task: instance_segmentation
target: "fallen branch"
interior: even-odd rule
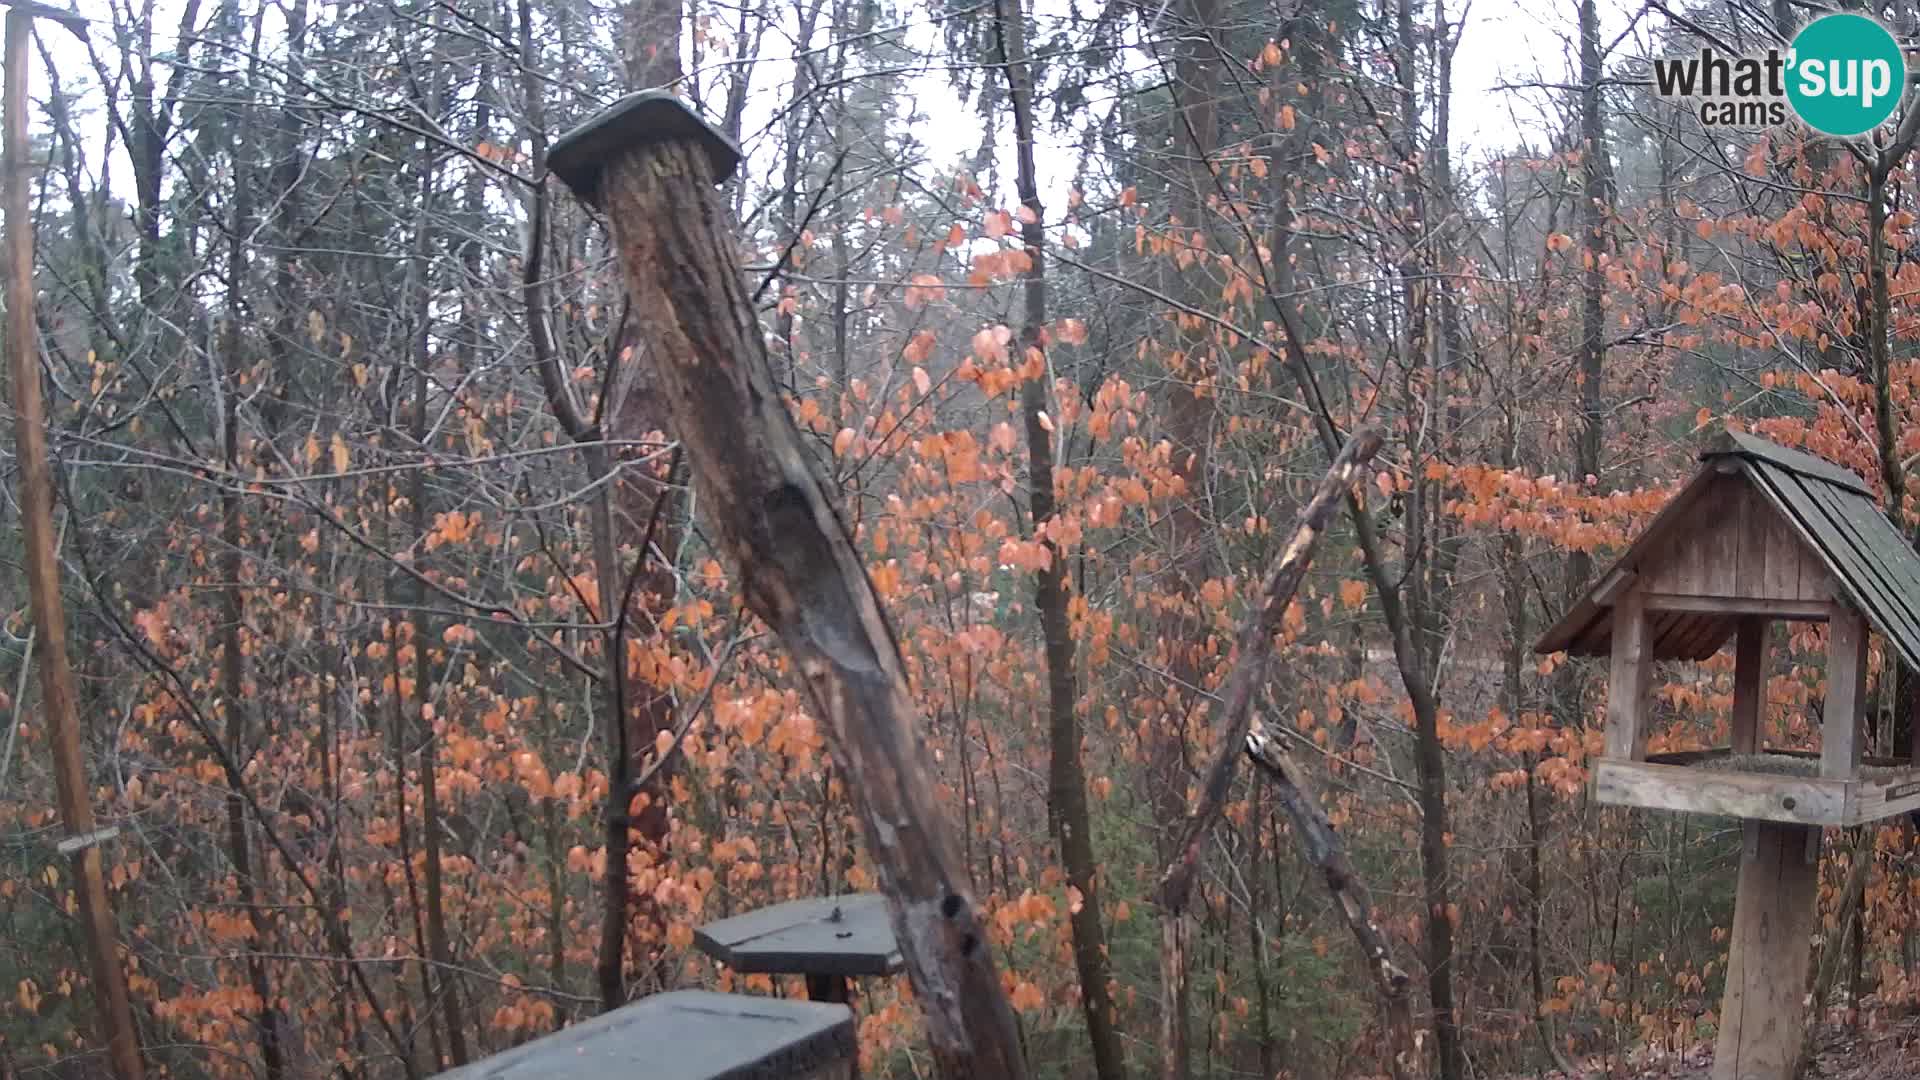
[[[1198,800],[1185,818],[1175,855],[1160,879],[1156,897],[1160,911],[1162,940],[1160,953],[1164,1015],[1174,1018],[1187,970],[1188,912],[1200,848],[1227,801],[1242,740],[1247,736],[1253,697],[1266,682],[1273,655],[1272,638],[1282,627],[1286,612],[1310,564],[1315,547],[1334,511],[1383,442],[1379,431],[1369,428],[1357,433],[1345,445],[1287,535],[1290,539],[1267,573],[1260,604],[1244,618],[1237,634],[1235,663],[1220,694],[1214,723],[1224,731],[1206,773]],[[1177,1078],[1182,1070],[1179,1054],[1168,1054],[1164,1075]],[[1180,1036],[1171,1030],[1167,1036],[1170,1046]]]
[[[1357,877],[1305,771],[1289,755],[1279,739],[1271,736],[1257,720],[1245,738],[1245,753],[1271,781],[1301,843],[1302,851],[1309,863],[1319,871],[1362,951],[1380,999],[1383,1021],[1389,1040],[1389,1066],[1396,1080],[1421,1075],[1420,1041],[1414,1030],[1407,974],[1394,964],[1388,939],[1371,917],[1372,903],[1366,885]]]

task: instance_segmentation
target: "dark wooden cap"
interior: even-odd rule
[[[857,1048],[852,1013],[843,1005],[687,990],[654,995],[440,1076],[437,1080],[786,1080],[856,1060]]]
[[[882,895],[864,893],[789,901],[702,926],[695,931],[695,942],[704,952],[740,973],[801,974],[851,977],[892,975],[904,967]]]
[[[592,205],[599,205],[599,181],[606,164],[618,153],[640,146],[687,140],[698,143],[708,153],[716,182],[730,178],[742,157],[736,145],[674,95],[664,90],[648,90],[625,96],[568,131],[552,144],[547,161],[549,170],[563,180],[576,196]]]

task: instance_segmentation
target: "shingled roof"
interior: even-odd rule
[[[1706,499],[1724,497],[1729,476],[1741,479],[1755,498],[1744,498],[1744,515],[1756,505],[1770,509],[1825,572],[1820,590],[1855,607],[1913,669],[1920,670],[1920,557],[1879,509],[1863,479],[1829,462],[1749,434],[1726,432],[1700,454],[1702,468],[1661,512],[1608,573],[1602,575],[1535,645],[1536,653],[1568,652],[1577,655],[1606,655],[1610,650],[1613,597],[1638,574],[1675,557],[1721,522]],[[1737,627],[1738,612],[1661,612],[1651,630],[1657,659],[1704,659],[1716,653]],[[1740,526],[1728,525],[1714,531],[1756,533],[1771,523],[1742,520]],[[1723,550],[1694,557],[1739,563],[1738,554]]]

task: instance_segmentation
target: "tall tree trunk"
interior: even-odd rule
[[[419,756],[426,933],[430,964],[428,1008],[443,1019],[451,1064],[457,1067],[468,1062],[464,1019],[446,920],[442,850],[444,827],[438,789],[438,739],[432,697],[436,672],[429,656],[436,637],[429,615],[431,597],[424,582],[411,578],[413,598],[412,641],[413,716]],[[419,225],[414,250],[417,278],[411,347],[412,373],[409,433],[414,450],[423,462],[429,458],[428,397],[432,386],[433,224],[436,148],[429,144],[419,159]],[[423,549],[430,519],[426,468],[413,469],[409,493],[409,534]],[[437,115],[446,96],[448,64],[437,56],[429,115]]]
[[[232,217],[228,227],[227,300],[220,345],[220,369],[214,372],[224,464],[230,477],[241,477],[251,470],[240,454],[239,397],[248,375],[243,350],[241,298],[248,294],[246,237],[252,228],[254,182],[249,165],[250,145],[243,133],[250,129],[250,117],[243,106],[232,119],[231,164],[235,178]],[[243,634],[245,613],[242,589],[244,539],[240,495],[229,482],[221,488],[221,627],[220,631],[223,734],[228,753],[243,763],[248,759],[248,715]],[[256,1020],[263,1071],[268,1080],[278,1080],[286,1074],[282,1031],[264,958],[267,918],[259,903],[245,803],[240,792],[230,787],[225,799],[228,854],[249,928],[244,964],[249,986],[256,1000]],[[237,13],[232,29],[238,42]]]
[[[1074,642],[1068,611],[1066,557],[1047,532],[1056,515],[1053,429],[1047,418],[1051,365],[1046,362],[1046,291],[1043,210],[1038,193],[1035,163],[1035,125],[1032,74],[1026,53],[1026,17],[1018,0],[996,0],[996,22],[1014,119],[1017,155],[1017,188],[1022,207],[1022,237],[1030,263],[1023,277],[1024,323],[1019,339],[1022,358],[1040,358],[1040,374],[1022,386],[1022,406],[1030,461],[1028,495],[1034,534],[1049,554],[1047,565],[1034,574],[1035,601],[1043,631],[1049,714],[1049,816],[1070,885],[1080,896],[1069,916],[1073,953],[1096,1074],[1102,1080],[1123,1080],[1125,1061],[1116,1026],[1116,1008],[1111,993],[1097,866],[1082,755]]]
[[[1428,986],[1441,1080],[1462,1080],[1464,1057],[1456,1024],[1453,994],[1454,918],[1449,865],[1445,752],[1438,733],[1438,698],[1434,680],[1437,656],[1435,626],[1443,599],[1434,593],[1432,537],[1421,535],[1435,526],[1416,486],[1414,504],[1407,514],[1409,565],[1402,617],[1406,622],[1407,654],[1398,660],[1414,706],[1416,768],[1422,819],[1420,841]],[[1417,72],[1418,54],[1411,0],[1395,0],[1392,12],[1397,32],[1395,64],[1400,103],[1399,152],[1406,196],[1407,249],[1400,266],[1406,323],[1403,371],[1416,372],[1429,362],[1429,273],[1432,262],[1424,176],[1420,167],[1421,138]],[[1417,411],[1431,401],[1407,403]],[[1440,373],[1428,372],[1430,385]],[[1416,680],[1423,692],[1411,693]]]
[[[1170,119],[1172,141],[1180,156],[1170,195],[1170,229],[1176,248],[1207,248],[1209,198],[1218,192],[1212,163],[1219,139],[1218,94],[1221,58],[1215,38],[1221,0],[1181,0],[1170,23],[1179,30],[1173,66],[1174,106]],[[1179,330],[1168,366],[1166,432],[1173,445],[1172,469],[1187,489],[1166,516],[1166,544],[1175,591],[1190,605],[1197,605],[1203,585],[1213,572],[1213,537],[1199,505],[1206,484],[1213,433],[1213,403],[1195,387],[1213,364],[1211,330],[1202,325]],[[1190,990],[1186,966],[1192,929],[1190,914],[1161,909],[1161,1074],[1164,1080],[1184,1080],[1191,1075]],[[1173,704],[1151,736],[1152,798],[1156,818],[1169,825],[1186,817],[1186,728],[1199,702],[1186,690],[1170,688],[1162,697]],[[1174,613],[1160,627],[1165,664],[1176,688],[1198,686],[1204,659],[1204,634],[1192,614]],[[1195,257],[1183,270],[1178,259],[1170,268],[1169,295],[1203,303],[1209,291],[1203,281],[1205,260]],[[1163,833],[1159,861],[1168,865],[1179,857],[1178,837],[1169,830]]]

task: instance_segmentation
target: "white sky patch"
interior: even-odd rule
[[[1453,142],[1465,168],[1524,143],[1534,150],[1543,148],[1568,110],[1567,100],[1577,58],[1576,5],[1538,0],[1473,0],[1464,6],[1467,25],[1454,61]],[[935,170],[945,172],[972,156],[982,143],[983,127],[975,98],[962,99],[944,65],[941,24],[926,9],[909,7],[902,15],[909,45],[927,57],[928,69],[907,78],[914,132]],[[795,3],[777,5],[778,23],[764,35],[743,127],[754,182],[779,181],[778,133],[767,128],[788,103],[797,19]],[[80,93],[75,110],[82,137],[98,146],[105,132],[104,100],[83,47],[65,30],[43,25],[37,32],[59,68],[65,90]],[[1063,216],[1079,153],[1075,132],[1053,130],[1051,103],[1041,101],[1038,165],[1042,199],[1050,226]],[[987,197],[987,208],[1014,207],[1012,122],[1003,106],[994,124],[1000,186]],[[92,20],[93,48],[114,67],[111,13],[105,0],[77,0],[73,9]],[[1029,49],[1043,48],[1059,19],[1070,14],[1069,0],[1034,0]],[[1603,45],[1613,43],[1630,22],[1628,0],[1601,0]],[[178,4],[164,1],[154,43],[156,50],[171,51]],[[1137,47],[1122,58],[1138,82],[1160,76],[1154,57]],[[44,102],[50,84],[36,48],[30,79],[36,101]],[[117,194],[126,195],[131,171],[118,143],[112,173]],[[1104,112],[1115,106],[1110,83],[1090,90],[1091,108]],[[708,101],[721,100],[723,71],[711,68],[701,76],[709,86]],[[88,171],[97,179],[101,165],[97,151],[87,154]],[[974,83],[1003,76],[990,69],[974,73]],[[826,45],[827,27],[816,28],[814,49]],[[37,106],[32,119],[43,130],[45,117]]]

